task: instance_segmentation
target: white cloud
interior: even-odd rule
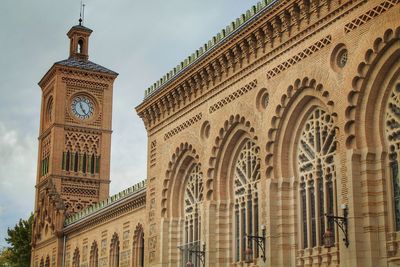
[[[111,193],[115,193],[146,177],[146,134],[142,123],[133,110],[143,98],[143,92],[150,85],[188,56],[257,1],[219,0],[186,1],[182,0],[156,1],[119,0],[115,1],[100,0],[87,2],[86,17],[86,25],[94,30],[90,41],[90,59],[120,73],[114,86],[112,151],[111,166]],[[0,43],[0,50],[4,51],[0,65],[0,149],[0,213],[0,246],[4,244],[4,237],[7,227],[13,226],[21,217],[26,217],[33,208],[36,175],[37,153],[37,138],[39,122],[41,90],[36,84],[54,62],[68,57],[68,39],[65,34],[73,24],[77,23],[79,11],[79,1],[57,1],[3,0],[0,10],[0,32],[7,37],[5,41]]]

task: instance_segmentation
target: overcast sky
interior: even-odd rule
[[[114,85],[112,153],[111,158],[111,194],[116,193],[146,178],[146,133],[142,122],[133,110],[142,101],[145,89],[174,67],[242,13],[255,4],[256,0],[119,0],[86,0],[85,25],[93,30],[89,50],[90,60],[118,72],[119,76]],[[6,245],[4,239],[8,227],[13,227],[20,218],[27,218],[34,207],[34,198],[37,161],[37,142],[39,122],[41,91],[37,83],[54,62],[68,58],[69,42],[66,34],[69,29],[78,22],[80,0],[57,1],[51,0],[1,0],[0,15],[0,145],[0,247]]]

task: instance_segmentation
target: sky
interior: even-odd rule
[[[133,109],[143,100],[144,90],[160,78],[252,6],[256,4],[258,0],[141,0],[85,0],[85,26],[93,30],[90,40],[89,54],[90,60],[119,73],[114,85],[113,110],[113,128],[111,154],[111,179],[110,194],[114,194],[146,178],[147,139],[144,124]],[[7,228],[15,225],[21,217],[26,219],[34,208],[34,199],[36,174],[41,91],[37,84],[54,62],[68,58],[69,42],[66,34],[70,28],[78,23],[80,4],[80,0],[57,1],[51,0],[1,0],[0,15],[0,194],[0,248],[7,245],[4,239],[7,235]]]

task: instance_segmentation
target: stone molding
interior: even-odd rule
[[[258,68],[253,64],[263,59],[262,65],[269,63],[275,58],[285,52],[324,28],[340,17],[346,15],[353,9],[366,2],[354,0],[343,3],[331,0],[315,1],[308,7],[304,5],[305,2],[292,1],[283,9],[283,3],[279,2],[280,6],[285,12],[278,14],[269,14],[268,20],[259,18],[256,24],[247,26],[248,37],[243,39],[241,34],[239,40],[234,40],[230,43],[226,44],[213,54],[208,56],[204,61],[191,68],[181,77],[172,83],[167,83],[164,88],[143,101],[136,109],[139,115],[143,120],[146,128],[149,132],[163,121],[190,105],[195,101],[212,91],[214,92],[219,85],[239,75],[243,76],[242,70],[248,71],[250,66]],[[271,46],[270,51],[266,50],[268,42]],[[263,52],[260,57],[258,53],[259,49]],[[265,62],[266,56],[272,58]],[[313,13],[317,18],[311,19]],[[232,43],[236,44],[232,47],[228,47]],[[299,14],[297,20],[294,14]],[[220,63],[228,60],[226,64]],[[286,24],[281,21],[288,21]],[[278,48],[283,50],[278,52]]]

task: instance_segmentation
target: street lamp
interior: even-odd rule
[[[245,251],[245,261],[246,263],[250,263],[253,262],[253,251],[251,247],[251,241],[254,240],[256,241],[257,245],[260,249],[262,254],[261,257],[265,263],[266,259],[265,252],[266,232],[266,227],[267,226],[263,225],[261,227],[262,232],[262,236],[258,236],[246,235],[246,236],[248,239],[248,245]]]
[[[343,233],[344,237],[343,240],[345,244],[346,248],[347,247],[349,246],[348,233],[348,212],[347,205],[343,204],[342,207],[343,213],[343,217],[325,214],[328,220],[328,225],[329,227],[334,224],[335,223],[336,223]],[[324,242],[324,247],[329,248],[334,246],[335,241],[335,237],[331,229],[328,228],[324,234],[323,238]]]
[[[189,252],[189,259],[187,263],[186,262],[186,267],[193,267],[194,265],[191,260],[191,257],[192,253],[195,254],[196,257],[199,258],[199,259],[203,266],[205,266],[205,253],[206,245],[204,241],[202,243],[202,249],[200,250],[195,249],[195,250],[190,249],[190,248],[186,250]]]

